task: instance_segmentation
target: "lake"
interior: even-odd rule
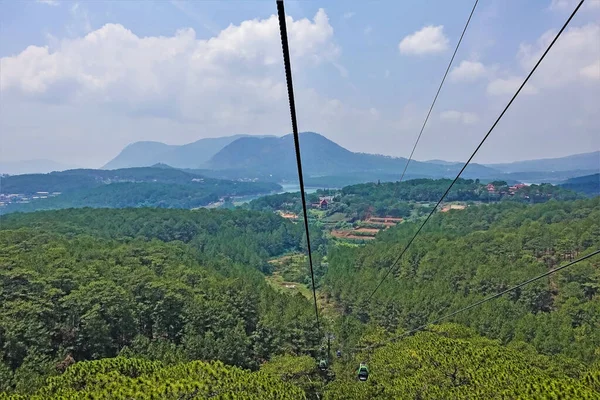
[[[299,192],[300,190],[300,185],[297,183],[280,183],[282,189],[277,192],[272,194],[277,194]],[[258,195],[239,196],[234,199],[234,205],[240,205],[251,201],[260,197],[266,196],[268,194],[262,194]],[[336,189],[329,187],[305,187],[305,192],[308,194],[314,193],[320,189]]]

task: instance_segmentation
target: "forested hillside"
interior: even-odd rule
[[[208,363],[200,361],[167,365],[158,361],[149,361],[119,357],[105,360],[78,363],[71,367],[61,376],[50,379],[48,384],[31,396],[15,395],[9,398],[13,400],[28,398],[38,400],[61,398],[78,399],[106,399],[170,399],[177,400],[182,399],[229,398],[255,400],[269,399],[286,400],[300,400],[305,398],[303,390],[293,384],[284,382],[261,372],[250,372],[234,367],[226,366],[219,362]]]
[[[0,218],[0,390],[20,398],[118,398],[274,398],[345,399],[514,398],[537,399],[573,398],[592,399],[600,397],[600,259],[593,258],[452,318],[452,324],[429,326],[422,332],[402,337],[406,331],[600,248],[600,198],[567,201],[482,203],[434,215],[387,280],[369,301],[370,294],[422,221],[419,217],[381,231],[371,243],[362,246],[329,241],[315,223],[310,236],[314,250],[328,254],[315,254],[318,303],[322,318],[318,330],[310,295],[272,288],[264,278],[273,272],[290,280],[289,287],[310,282],[306,273],[285,273],[286,260],[301,268],[305,246],[302,224],[283,219],[271,211],[227,210],[174,210],[152,208],[100,209],[83,208],[7,215]],[[372,191],[361,186],[344,189],[339,197],[380,199],[395,186],[374,185]],[[265,198],[257,203],[270,208],[294,200],[294,194]],[[366,383],[355,380],[358,363],[367,362],[371,373]],[[435,189],[426,181],[409,191],[414,197]],[[331,363],[324,372],[316,367],[322,357]],[[465,180],[458,189],[476,184]],[[572,194],[561,189],[552,195]]]
[[[343,365],[336,369],[336,380],[326,387],[325,399],[332,400],[355,399],[359,400],[378,399],[394,400],[400,399],[597,399],[600,395],[600,365],[587,365],[562,357],[551,357],[539,355],[529,344],[516,342],[507,347],[501,346],[498,342],[480,337],[470,329],[454,324],[445,324],[403,339],[395,343],[390,343],[369,353],[358,353],[349,367],[367,359],[371,370],[378,372],[366,382],[357,382],[354,370]],[[365,336],[364,343],[382,340],[381,332]]]
[[[415,231],[418,223],[405,223],[379,234],[379,240],[363,247],[336,247],[328,253],[329,267],[323,281],[325,291],[348,312],[365,322],[375,323],[389,329],[414,328],[445,314],[509,287],[600,247],[600,199],[565,202],[550,201],[544,204],[529,206],[511,202],[470,208],[437,215],[433,217],[400,261],[398,267],[369,302],[367,298]],[[600,343],[600,300],[597,293],[600,288],[600,260],[596,257],[553,276],[546,278],[468,312],[455,316],[454,321],[471,326],[483,335],[508,343],[516,340],[530,343],[543,354],[561,354],[590,363],[598,360]]]
[[[342,213],[349,217],[361,219],[368,215],[400,217],[407,217],[411,215],[415,202],[426,203],[436,203],[453,180],[447,179],[415,179],[401,182],[369,183],[347,186],[337,190],[320,190],[315,193],[308,195],[307,199],[312,202],[317,201],[320,195],[333,196],[333,200],[328,209],[327,214]],[[550,184],[510,186],[504,181],[492,181],[489,187],[478,180],[466,179],[458,179],[451,191],[446,196],[445,201],[477,202],[490,203],[504,200],[525,203],[538,203],[545,202],[551,199],[558,200],[573,200],[586,198],[583,194]],[[250,202],[248,208],[261,211],[286,210],[301,213],[301,201],[299,193],[287,193],[264,196]]]
[[[587,194],[589,196],[595,196],[600,195],[600,172],[595,174],[587,175],[569,179],[560,185],[562,187],[566,189],[576,191]]]
[[[154,167],[150,168],[132,168],[108,171],[102,170],[74,170],[44,174],[19,175],[0,178],[0,213],[8,213],[17,211],[26,212],[66,208],[93,207],[121,208],[126,207],[193,208],[205,206],[227,197],[269,193],[281,189],[280,185],[269,182],[246,182],[214,179],[168,167]]]
[[[79,169],[43,174],[30,174],[0,177],[0,182],[2,186],[2,193],[17,193],[32,194],[39,191],[56,192],[62,192],[92,188],[111,183],[120,182],[154,182],[174,184],[182,184],[191,183],[193,179],[201,179],[201,176],[170,168],[146,167],[148,168],[129,168],[114,170]]]
[[[277,187],[270,184],[258,184],[242,182],[219,181],[215,183],[181,185],[177,184],[151,183],[116,183],[64,193],[55,197],[51,197],[40,199],[34,199],[27,203],[15,203],[9,204],[1,211],[5,213],[18,212],[29,212],[43,210],[90,207],[97,208],[155,207],[160,208],[180,208],[189,209],[201,207],[217,202],[224,197],[238,196],[268,192]]]
[[[278,352],[311,353],[321,340],[316,334],[311,306],[304,297],[292,297],[279,294],[270,288],[257,268],[264,268],[268,257],[300,248],[300,228],[276,216],[242,211],[187,211],[148,209],[104,210],[83,209],[15,215],[2,218],[0,234],[0,347],[2,351],[0,374],[1,389],[31,390],[42,384],[47,375],[56,373],[57,363],[71,358],[78,361],[117,356],[126,347],[131,355],[170,362],[193,360],[220,360],[229,364],[251,369]]]

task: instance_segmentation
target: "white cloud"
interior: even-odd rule
[[[426,26],[420,30],[403,38],[399,44],[399,49],[402,54],[414,54],[418,55],[438,53],[445,51],[448,47],[449,39],[443,34],[443,25],[437,26],[433,26]]]
[[[58,6],[59,4],[60,3],[56,0],[36,0],[37,3],[45,4],[47,5],[54,6]]]
[[[532,78],[536,86],[548,88],[560,87],[570,83],[585,82],[593,73],[593,66],[600,58],[600,24],[588,24],[580,27],[571,27],[564,32],[542,62]],[[535,44],[522,44],[519,49],[518,58],[524,71],[531,69],[557,33],[553,31],[548,31],[541,36]]]
[[[470,112],[462,112],[454,110],[449,110],[440,113],[440,119],[451,122],[457,123],[461,123],[467,125],[471,125],[476,123],[480,120],[477,114]]]
[[[600,80],[600,60],[580,69],[579,73],[582,77],[593,80]]]
[[[365,35],[369,35],[372,31],[372,27],[369,25],[367,25],[364,29],[364,31],[363,31]]]
[[[488,95],[501,95],[514,94],[522,83],[524,79],[523,77],[510,77],[506,78],[497,78],[488,83],[487,90]],[[537,88],[530,83],[529,83],[522,88],[521,94],[535,94],[538,92]]]
[[[16,55],[0,58],[0,89],[4,103],[11,103],[10,118],[2,119],[0,127],[12,139],[3,141],[3,153],[11,157],[19,157],[13,149],[20,145],[21,158],[31,158],[34,150],[23,141],[37,141],[42,156],[51,148],[60,153],[89,141],[95,161],[101,164],[123,145],[136,140],[168,140],[172,143],[193,141],[201,137],[211,137],[239,132],[258,134],[268,132],[283,133],[289,130],[289,115],[277,16],[245,21],[237,25],[231,25],[207,40],[198,39],[193,29],[182,29],[170,36],[139,36],[119,24],[108,24],[81,37],[56,39],[49,46],[29,46]],[[331,64],[344,76],[348,73],[339,61],[340,50],[333,40],[333,29],[324,10],[319,10],[312,20],[287,18],[291,54],[295,77],[300,78],[319,65]],[[296,88],[298,110],[308,110],[303,122],[303,128],[329,130],[324,121],[342,130],[354,125],[366,124],[373,117],[373,111],[348,109],[345,105],[342,113],[326,118],[319,117],[332,107],[326,105],[329,99],[313,94],[306,94],[307,88],[301,84]],[[26,109],[29,114],[35,113],[37,128],[32,128],[30,119],[24,116]],[[48,146],[43,135],[44,130],[56,145]],[[341,124],[333,120],[342,115],[348,122]],[[104,141],[96,142],[96,136],[104,137]]]
[[[62,40],[57,48],[30,46],[16,56],[2,58],[2,91],[12,90],[29,97],[51,96],[59,101],[78,100],[125,103],[137,107],[148,102],[175,101],[181,110],[193,109],[195,104],[217,102],[225,97],[223,91],[232,92],[236,90],[259,91],[261,97],[279,96],[284,88],[273,77],[273,68],[279,73],[282,65],[278,22],[274,15],[267,19],[246,21],[237,26],[231,25],[218,35],[207,40],[198,40],[193,29],[184,29],[169,37],[139,37],[120,24],[108,24],[80,38]],[[307,19],[294,21],[288,16],[288,28],[294,68],[335,60],[340,51],[332,41],[333,30],[324,11],[319,9],[312,22]]]
[[[550,10],[557,11],[572,10],[576,7],[579,2],[578,0],[552,0],[550,6],[549,5]],[[583,8],[590,9],[600,9],[600,0],[586,0],[582,6]]]
[[[355,12],[347,12],[343,14],[342,18],[345,19],[351,19],[355,14]]]
[[[481,62],[464,60],[456,67],[454,67],[450,73],[450,78],[452,82],[470,82],[475,81],[485,76],[487,72],[485,66]]]

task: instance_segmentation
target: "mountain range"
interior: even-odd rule
[[[600,150],[594,152],[577,154],[559,158],[552,158],[532,160],[521,161],[509,163],[493,164],[487,166],[506,173],[516,173],[525,171],[530,172],[555,172],[596,170],[600,169]]]
[[[107,170],[132,167],[167,166],[214,178],[240,180],[257,180],[277,182],[297,182],[297,172],[293,136],[289,134],[281,137],[238,135],[216,138],[201,139],[192,143],[178,146],[155,142],[136,142],[127,146],[102,168]],[[300,134],[300,140],[305,181],[308,185],[341,187],[345,185],[377,180],[394,181],[399,179],[406,165],[407,158],[352,152],[316,132],[305,132]],[[600,151],[565,157],[485,165],[473,163],[469,165],[462,175],[463,178],[490,180],[505,180],[510,183],[516,182],[537,183],[543,182],[560,183],[572,178],[600,172]],[[405,174],[405,179],[424,178],[450,178],[457,175],[464,163],[440,160],[420,161],[412,160]]]
[[[198,168],[204,165],[213,156],[230,143],[248,135],[234,135],[225,137],[213,138],[207,138],[183,145],[168,145],[160,142],[146,141],[135,142],[127,146],[112,160],[102,167],[104,169],[113,169],[137,167],[145,167],[152,166],[156,164],[166,164],[176,168]]]
[[[378,155],[352,152],[319,134],[311,132],[303,132],[300,137],[303,171],[307,177],[337,176],[344,175],[369,175],[371,181],[379,176],[396,175],[397,180],[406,164],[407,159]],[[269,137],[265,138],[247,137],[241,138],[227,145],[208,161],[206,168],[217,171],[238,171],[242,170],[259,175],[268,175],[277,180],[296,179],[297,171],[292,134],[281,137]],[[406,177],[449,177],[457,174],[462,165],[458,162],[445,165],[416,161],[412,161],[407,171]],[[471,164],[465,172],[465,177],[490,177],[497,174],[496,170],[477,164]]]

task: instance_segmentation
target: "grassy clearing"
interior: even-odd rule
[[[291,295],[295,295],[299,293],[304,296],[308,299],[312,301],[313,297],[312,292],[307,286],[301,283],[295,282],[289,282],[284,280],[284,279],[278,271],[276,271],[272,275],[264,277],[268,284],[277,290],[283,293],[287,293]]]
[[[269,261],[273,266],[275,270],[272,275],[264,277],[268,284],[280,292],[295,295],[299,293],[312,302],[313,300],[312,288],[307,284],[305,280],[308,274],[308,265],[307,256],[298,253],[282,256]],[[317,303],[322,314],[327,317],[334,317],[340,315],[337,305],[333,303],[331,299],[327,299],[317,288]]]

